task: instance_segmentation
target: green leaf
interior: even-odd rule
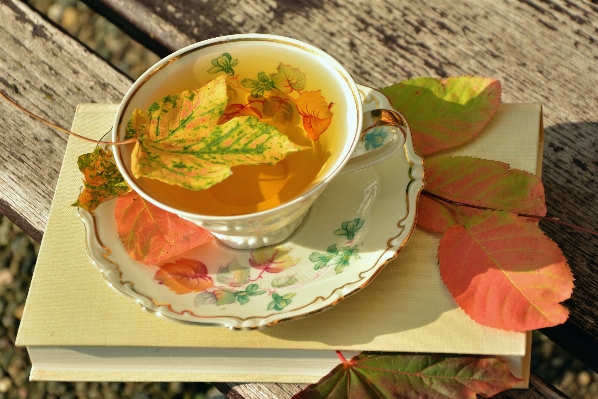
[[[305,74],[296,68],[280,63],[276,73],[270,75],[272,81],[275,88],[286,95],[294,90],[300,91],[305,89],[306,81]]]
[[[117,198],[131,191],[131,190],[118,170],[116,166],[112,152],[108,150],[106,151],[98,146],[92,153],[84,154],[78,157],[78,166],[80,170],[84,175],[84,188],[77,200],[73,205],[92,212],[101,204],[112,199]]]
[[[502,162],[462,156],[450,157],[434,157],[426,160],[426,190],[433,193],[457,202],[512,212],[543,216],[546,214],[544,188],[540,178],[527,172],[515,169],[509,169],[509,165]],[[470,216],[482,212],[471,208],[459,207],[459,215],[454,207],[438,200],[422,195],[419,200],[417,225],[432,231],[442,233],[452,226],[460,222],[465,222]]]
[[[404,81],[380,90],[389,97],[394,108],[405,115],[413,131],[413,139],[415,148],[418,153],[425,156],[441,150],[460,145],[474,138],[486,125],[494,115],[501,101],[501,86],[499,80],[487,78],[467,76],[443,79],[429,78],[418,78]]]
[[[249,297],[245,295],[239,295],[239,293],[237,293],[236,297],[238,301],[241,305],[245,304],[249,302]]]
[[[216,298],[216,302],[218,306],[235,303],[236,299],[236,298],[233,291],[223,290],[216,290],[212,292]]]
[[[156,102],[144,113],[138,110],[133,115],[128,125],[127,132],[139,139],[132,153],[131,167],[135,177],[147,177],[193,190],[200,190],[208,188],[231,175],[231,167],[239,165],[275,164],[289,154],[306,148],[295,144],[273,127],[261,122],[257,118],[244,116],[233,119],[222,125],[216,125],[226,107],[227,102],[226,85],[223,74],[200,89],[167,96]]]
[[[304,390],[293,397],[293,399],[323,399],[406,398],[449,399],[476,399],[476,393],[488,397],[513,387],[523,381],[513,376],[507,367],[505,362],[494,357],[481,356],[431,355],[407,354],[370,354],[362,353],[346,363],[340,364],[317,383],[310,385]]]

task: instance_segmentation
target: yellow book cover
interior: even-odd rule
[[[441,281],[436,259],[439,236],[417,229],[401,253],[364,289],[325,312],[258,331],[233,331],[220,327],[202,327],[168,322],[141,311],[138,305],[111,290],[90,262],[86,251],[84,227],[73,204],[82,186],[76,160],[79,155],[93,150],[95,145],[72,137],[68,143],[47,225],[17,338],[17,346],[27,346],[33,363],[31,378],[41,380],[86,380],[316,382],[338,363],[334,350],[348,351],[347,356],[362,351],[482,354],[499,355],[511,359],[509,365],[516,375],[529,377],[529,334],[504,331],[482,326],[471,320],[457,305]],[[537,104],[502,104],[489,124],[475,140],[442,155],[466,155],[503,161],[512,167],[540,174],[543,139],[541,106]],[[89,137],[98,138],[110,129],[118,105],[84,104],[78,107],[71,130]]]

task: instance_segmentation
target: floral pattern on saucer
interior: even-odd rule
[[[234,329],[256,329],[299,318],[326,309],[362,288],[377,275],[388,262],[394,259],[409,237],[415,225],[417,198],[423,186],[423,162],[413,149],[409,131],[406,125],[407,136],[404,151],[374,166],[338,176],[331,182],[312,206],[300,227],[286,240],[276,246],[250,250],[229,248],[216,240],[187,252],[162,268],[144,265],[129,258],[117,235],[114,217],[114,201],[103,204],[92,213],[78,210],[86,228],[88,252],[93,264],[98,268],[111,288],[138,303],[142,309],[168,320],[199,325],[219,325]],[[369,99],[373,94],[362,86],[366,106],[376,107],[387,99],[383,98]]]

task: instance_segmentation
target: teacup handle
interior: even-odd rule
[[[386,96],[378,90],[364,86],[358,85],[361,96],[364,113],[360,140],[349,161],[339,173],[343,174],[368,167],[390,158],[403,148],[409,130],[409,126],[404,116],[392,108],[390,102]]]

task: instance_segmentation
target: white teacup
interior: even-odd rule
[[[402,149],[409,127],[402,116],[393,110],[385,96],[376,90],[357,85],[347,71],[331,56],[319,49],[297,40],[280,36],[256,34],[243,34],[220,37],[196,43],[180,50],[161,60],[141,76],[127,92],[118,110],[113,127],[112,140],[119,141],[124,139],[127,122],[136,108],[144,110],[155,101],[167,95],[202,86],[221,73],[231,73],[237,64],[233,61],[258,64],[267,63],[269,69],[275,69],[279,62],[302,68],[308,78],[321,83],[323,96],[334,103],[334,115],[329,128],[321,136],[322,145],[329,149],[330,156],[317,176],[299,195],[270,209],[247,214],[228,216],[206,215],[188,212],[169,205],[151,195],[138,184],[130,169],[131,147],[113,146],[117,166],[128,184],[146,200],[210,231],[224,243],[234,248],[251,249],[278,243],[286,239],[301,223],[311,206],[327,185],[337,174],[349,172],[370,166],[386,159]],[[388,125],[391,133],[380,148],[367,152],[363,144],[359,145],[366,131],[377,125]],[[375,101],[377,109],[391,110],[364,114],[362,101]]]

